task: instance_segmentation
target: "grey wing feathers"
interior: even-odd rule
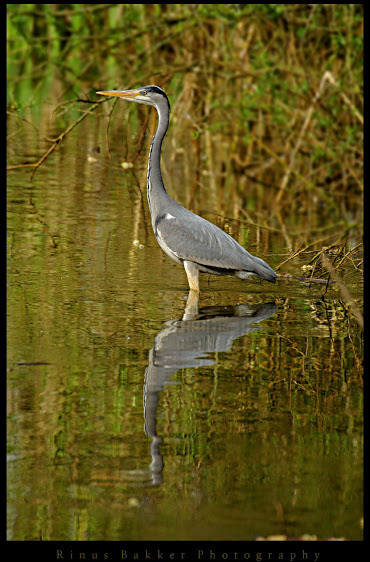
[[[230,236],[217,226],[185,209],[181,209],[182,213],[180,218],[167,214],[158,218],[156,226],[156,233],[169,248],[182,260],[188,260],[205,266],[226,269],[251,272],[270,280],[275,280],[276,275],[273,271],[262,259],[255,257],[250,254]]]

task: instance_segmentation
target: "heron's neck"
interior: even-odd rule
[[[159,210],[161,199],[169,197],[164,187],[161,172],[160,162],[162,141],[167,131],[169,122],[169,112],[164,112],[158,109],[158,124],[156,132],[152,140],[149,156],[147,178],[147,194],[150,211],[153,218]]]

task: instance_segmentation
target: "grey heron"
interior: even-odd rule
[[[258,257],[253,256],[229,235],[224,231],[212,223],[186,209],[168,195],[163,183],[160,164],[162,142],[168,129],[170,112],[170,105],[166,92],[153,84],[136,89],[125,90],[97,91],[98,95],[113,96],[143,104],[154,106],[158,114],[158,126],[152,140],[149,155],[147,177],[147,194],[153,230],[159,244],[164,252],[176,262],[184,266],[191,290],[199,291],[199,272],[220,275],[233,275],[241,279],[248,279],[255,278],[262,279],[275,283],[277,275],[267,263]]]

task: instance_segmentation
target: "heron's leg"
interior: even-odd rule
[[[182,320],[184,321],[189,320],[193,320],[197,317],[198,313],[199,295],[199,291],[190,290],[189,293],[187,301],[186,306]]]
[[[199,271],[196,267],[193,262],[187,261],[185,260],[183,263],[187,276],[189,284],[190,289],[195,291],[199,291]]]

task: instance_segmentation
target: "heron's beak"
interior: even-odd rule
[[[140,95],[140,90],[138,89],[134,89],[136,90],[123,90],[101,91],[97,91],[96,93],[100,95],[110,96],[115,97],[120,97],[129,100],[135,101],[136,97]]]

